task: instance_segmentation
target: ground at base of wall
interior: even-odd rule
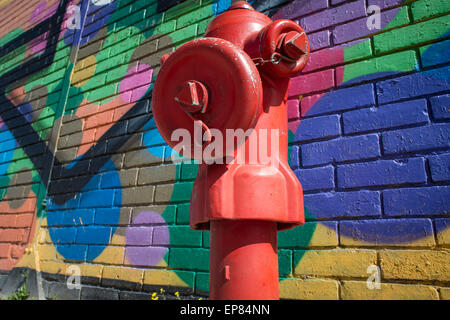
[[[67,283],[67,277],[43,273],[40,280],[41,286],[37,285],[36,271],[22,268],[16,268],[9,272],[0,272],[0,300],[103,300],[208,300],[207,294],[199,295],[189,294],[185,288],[179,288],[163,286],[148,286],[140,289],[130,290],[132,284],[127,283],[120,281],[115,281],[109,285],[112,287],[106,287],[95,284],[98,279],[82,277],[80,281],[80,286],[70,289]],[[41,296],[39,296],[39,286],[41,289]]]

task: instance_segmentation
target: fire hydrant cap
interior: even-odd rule
[[[260,51],[261,57],[265,60],[271,59],[275,56],[279,56],[280,62],[273,64],[266,64],[262,66],[262,69],[273,77],[278,78],[288,78],[298,73],[305,67],[310,55],[309,41],[305,34],[304,30],[297,24],[290,20],[284,19],[279,19],[268,25],[262,33]],[[284,38],[287,41],[279,41]],[[285,57],[281,57],[284,53]],[[278,49],[279,45],[282,48]]]
[[[204,130],[217,129],[226,137],[226,129],[241,129],[246,130],[254,126],[259,115],[262,111],[262,84],[257,68],[247,54],[229,41],[216,38],[203,38],[188,42],[169,56],[163,65],[155,82],[152,101],[153,114],[159,131],[166,142],[173,148],[179,144],[180,140],[172,141],[172,133],[178,129],[187,129],[192,137],[195,137],[194,120],[202,121]],[[186,102],[193,84],[196,85],[194,95],[201,93],[198,97],[200,105],[198,109]],[[194,150],[195,145],[193,139],[190,147]],[[207,100],[202,105],[201,100],[207,96]],[[193,151],[190,157],[197,159]]]

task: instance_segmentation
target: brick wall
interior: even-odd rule
[[[160,57],[192,39],[202,36],[209,21],[229,7],[230,0],[151,1],[147,0],[58,0],[36,1],[21,2],[3,1],[0,5],[0,268],[0,287],[7,287],[17,270],[33,270],[44,278],[39,282],[48,298],[92,299],[99,297],[114,299],[151,298],[151,294],[163,290],[173,296],[176,291],[187,297],[208,295],[209,233],[189,229],[189,201],[198,166],[194,163],[173,164],[169,159],[171,149],[164,143],[151,116],[152,84],[158,74]],[[290,164],[304,187],[306,225],[279,233],[280,297],[300,299],[450,299],[449,257],[450,167],[449,83],[450,5],[445,0],[292,0],[255,0],[252,6],[276,19],[287,18],[298,22],[307,31],[313,51],[307,68],[292,80],[289,92]],[[76,267],[82,272],[82,289],[68,290],[65,282]],[[366,280],[380,270],[381,289],[369,289]],[[369,30],[367,22],[379,17],[380,27]],[[367,12],[370,5],[380,8],[379,16]]]

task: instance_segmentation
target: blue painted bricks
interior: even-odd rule
[[[383,197],[384,211],[385,215],[394,216],[417,215],[441,215],[450,213],[450,186],[435,186],[433,187],[424,187],[408,188],[388,190],[383,191]]]
[[[325,167],[316,168],[308,169],[298,169],[294,171],[298,178],[302,183],[303,191],[322,190],[330,189],[334,188],[334,168],[331,166],[327,166]]]
[[[376,87],[377,88],[378,100],[380,104],[392,102],[403,99],[412,98],[425,95],[448,91],[450,87],[449,83],[450,67],[439,68],[417,73],[379,82]]]
[[[418,127],[386,132],[382,134],[383,150],[385,154],[400,154],[404,153],[428,151],[442,149],[448,149],[450,146],[450,123],[444,123],[442,124],[433,124],[428,126]]]
[[[450,181],[450,153],[445,153],[447,154],[442,154],[429,157],[429,164],[431,173],[431,177],[434,182],[441,182]]]
[[[341,234],[352,238],[353,241],[366,242],[371,245],[390,244],[396,244],[396,245],[409,242],[414,240],[415,236],[420,235],[420,238],[423,238],[433,236],[433,229],[431,219],[379,219],[377,220],[345,221],[340,222],[340,230]]]
[[[371,106],[375,105],[375,97],[373,84],[360,85],[360,86],[338,89],[330,92],[326,94],[318,101],[316,103],[306,114],[308,116],[330,113],[334,113],[345,110],[355,109],[360,107]]]
[[[328,116],[324,116],[308,119],[303,119],[302,124],[297,131],[294,141],[305,141],[317,139],[322,139],[327,138],[336,137],[340,135],[340,117],[337,115],[332,115]]]
[[[439,120],[450,119],[450,94],[446,94],[446,95],[435,96],[435,97],[430,98],[430,100],[432,111],[434,118]]]
[[[343,113],[344,132],[346,133],[367,132],[410,125],[425,124],[429,121],[427,110],[427,101],[424,99],[410,101],[380,106],[371,108],[360,109],[353,111]]]
[[[450,212],[450,155],[448,151],[450,147],[450,104],[449,67],[438,67],[405,75],[392,73],[371,77],[356,78],[341,88],[334,88],[319,98],[301,119],[294,139],[292,139],[290,161],[304,189],[304,204],[313,219],[326,224],[331,219],[339,222],[338,234],[344,236],[369,245],[406,244],[419,239],[433,237],[436,233],[445,231],[449,224],[448,219],[434,219]]]
[[[425,183],[427,179],[425,168],[425,158],[411,158],[409,159],[399,161],[395,160],[382,160],[364,163],[341,165],[337,167],[337,175],[338,187],[343,188],[370,187],[378,186]]]
[[[302,166],[309,166],[332,163],[336,163],[354,160],[364,160],[373,159],[381,155],[380,154],[379,137],[375,134],[360,136],[352,137],[340,137],[336,139],[313,143],[305,144],[301,146]]]
[[[304,202],[309,211],[313,213],[315,218],[319,219],[352,217],[379,216],[381,215],[381,207],[380,192],[376,191],[372,191],[362,190],[363,191],[340,192],[323,192],[315,194],[308,194],[304,195]]]

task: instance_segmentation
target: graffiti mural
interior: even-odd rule
[[[152,117],[151,102],[153,82],[159,71],[161,57],[188,41],[202,36],[209,22],[230,6],[231,0],[148,1],[144,0],[50,0],[21,3],[0,1],[0,16],[6,17],[0,28],[0,271],[26,268],[44,273],[65,275],[69,265],[81,266],[83,277],[133,284],[132,289],[148,292],[160,287],[185,294],[208,295],[209,233],[191,230],[189,226],[189,202],[198,167],[196,163],[171,163],[171,148],[163,142]],[[307,299],[409,298],[443,299],[450,296],[448,269],[450,172],[449,77],[449,4],[440,0],[371,0],[367,1],[317,0],[256,0],[248,2],[274,19],[288,18],[298,22],[308,34],[312,52],[307,68],[292,78],[289,93],[290,164],[304,187],[306,225],[279,233],[280,295],[284,298]],[[367,270],[372,264],[382,269],[384,290],[370,291],[366,288]],[[82,288],[74,298],[87,298]],[[433,266],[420,265],[424,259]]]

